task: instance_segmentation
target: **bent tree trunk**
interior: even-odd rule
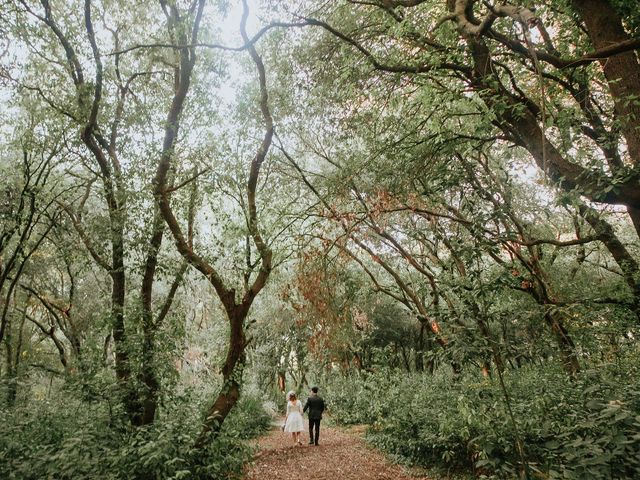
[[[204,446],[211,435],[219,430],[225,420],[239,399],[245,359],[246,336],[244,330],[245,319],[248,312],[236,307],[227,312],[230,328],[230,341],[225,362],[222,368],[223,383],[216,399],[209,408],[200,433],[195,443],[195,447],[199,449]]]
[[[577,354],[575,345],[565,325],[566,315],[555,307],[554,303],[550,297],[549,288],[541,277],[535,276],[533,287],[526,290],[526,291],[538,305],[545,309],[544,316],[544,321],[550,329],[553,336],[557,343],[562,361],[563,368],[568,375],[572,376],[580,372],[580,365]],[[542,269],[536,261],[536,267],[538,272],[542,272]]]
[[[579,205],[579,211],[581,215],[599,236],[604,245],[610,253],[621,270],[622,276],[632,295],[632,309],[639,321],[640,319],[640,266],[633,255],[616,234],[612,225],[608,222],[594,209],[583,203]]]
[[[215,267],[194,251],[192,242],[185,236],[172,208],[170,200],[169,173],[173,164],[180,119],[191,81],[191,75],[195,64],[197,39],[205,1],[199,0],[190,35],[182,28],[171,31],[179,48],[180,67],[176,71],[176,90],[167,118],[162,152],[154,180],[154,192],[160,212],[174,239],[178,250],[185,260],[203,274],[211,284],[225,309],[230,326],[229,345],[225,362],[222,368],[223,385],[208,411],[202,426],[202,430],[195,443],[196,448],[203,448],[212,434],[219,430],[224,421],[239,399],[246,342],[244,327],[246,318],[253,302],[266,283],[272,268],[272,252],[262,237],[259,226],[256,202],[257,184],[262,164],[268,153],[274,133],[273,121],[269,108],[264,64],[247,36],[246,25],[248,14],[247,2],[243,0],[243,12],[240,28],[243,40],[258,72],[260,92],[259,105],[265,127],[264,137],[250,165],[246,187],[246,214],[248,231],[260,260],[259,269],[252,283],[248,282],[254,272],[252,266],[239,277],[244,279],[244,293],[238,302],[236,298],[236,289],[229,287]],[[179,23],[180,19],[176,12],[171,26]]]
[[[551,329],[558,344],[561,354],[563,366],[566,372],[570,375],[576,375],[580,370],[580,364],[577,357],[575,345],[564,325],[563,317],[564,315],[558,311],[550,311],[545,314],[545,320]]]

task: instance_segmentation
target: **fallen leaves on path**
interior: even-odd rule
[[[348,431],[333,427],[328,427],[323,423],[321,429],[320,446],[307,445],[309,435],[304,431],[302,435],[303,446],[293,446],[291,435],[275,429],[257,440],[257,445],[259,450],[252,465],[247,469],[245,480],[299,480],[303,478],[318,480],[360,480],[365,479],[388,480],[430,480],[425,476],[412,476],[401,466],[391,464],[382,454],[366,444],[361,437],[361,431],[355,430]]]

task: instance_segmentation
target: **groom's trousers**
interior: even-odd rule
[[[309,427],[310,443],[313,443],[318,446],[320,425],[321,419],[313,419],[309,418]],[[315,428],[315,433],[314,430],[314,426]]]

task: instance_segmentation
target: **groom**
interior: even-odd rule
[[[322,414],[325,409],[325,404],[323,399],[318,394],[318,387],[311,387],[311,393],[306,402],[303,410],[305,413],[308,409],[309,429],[310,438],[309,445],[313,444],[318,445],[320,425],[320,422],[322,418]],[[314,426],[315,428],[315,437],[314,434]]]

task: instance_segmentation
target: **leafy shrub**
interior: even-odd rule
[[[390,370],[381,370],[376,375],[360,374],[356,373],[345,377],[336,377],[325,388],[324,398],[327,402],[327,407],[332,419],[343,424],[373,424],[377,419],[385,417],[385,410],[391,406],[387,402],[381,401],[381,397],[393,398],[395,391],[399,386],[395,379],[395,373]]]
[[[337,379],[327,389],[326,397],[332,408],[332,418],[343,423],[365,423],[370,425],[367,437],[371,443],[406,462],[432,468],[439,466],[460,471],[471,471],[486,478],[517,478],[521,463],[516,449],[515,432],[498,380],[480,380],[475,372],[454,380],[449,372],[440,372],[433,376],[385,371]],[[551,366],[528,367],[505,372],[505,378],[518,433],[524,446],[524,455],[532,478],[565,479],[607,479],[640,478],[640,394],[638,368],[632,358],[622,368],[610,366],[584,372],[572,381],[562,371]]]
[[[225,429],[237,432],[239,438],[246,439],[256,437],[270,428],[271,422],[271,415],[265,408],[261,399],[256,396],[245,395],[240,398],[238,403],[225,422]]]
[[[191,448],[200,428],[201,407],[189,392],[174,400],[170,411],[165,411],[155,424],[147,428],[131,429],[124,423],[119,423],[112,417],[107,404],[88,403],[77,400],[64,404],[57,402],[41,402],[37,409],[29,407],[0,411],[4,432],[0,439],[0,478],[21,480],[54,478],[79,480],[88,479],[158,479],[239,478],[244,464],[251,458],[252,450],[243,440],[261,432],[269,425],[269,418],[256,398],[244,397],[226,421],[220,434],[202,451]]]

